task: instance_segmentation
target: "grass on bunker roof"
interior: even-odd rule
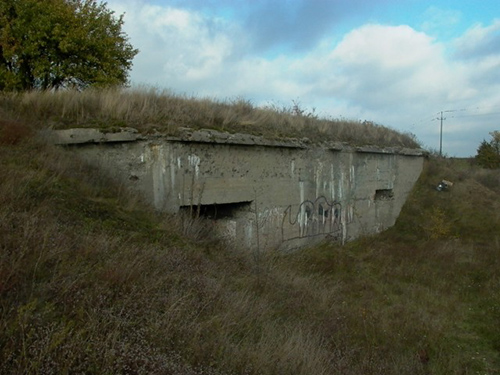
[[[273,105],[259,108],[247,100],[239,98],[222,101],[216,99],[188,97],[152,88],[138,88],[132,89],[116,88],[114,89],[89,89],[81,92],[68,90],[52,91],[37,91],[13,93],[0,93],[0,113],[3,117],[29,122],[38,126],[59,129],[79,127],[93,127],[111,130],[121,127],[132,127],[145,134],[156,133],[175,135],[180,128],[203,129],[207,128],[226,132],[259,135],[272,139],[281,138],[306,138],[315,143],[327,141],[345,142],[351,145],[376,145],[380,147],[399,147],[418,148],[419,145],[413,134],[404,134],[374,122],[319,117],[314,111],[301,108],[300,103],[294,102],[290,107]]]

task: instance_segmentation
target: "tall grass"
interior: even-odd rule
[[[314,142],[331,141],[346,142],[353,145],[369,145],[406,147],[415,148],[419,146],[413,135],[401,133],[378,124],[340,119],[321,119],[312,112],[300,108],[300,104],[296,103],[290,107],[269,106],[265,107],[255,107],[250,101],[239,98],[225,101],[187,97],[155,89],[138,88],[134,89],[109,89],[77,91],[37,91],[18,93],[0,93],[0,114],[15,119],[22,119],[45,127],[49,126],[56,129],[75,127],[97,127],[110,129],[123,126],[134,127],[144,133],[176,134],[181,127],[196,129],[208,128],[221,131],[247,133],[273,138],[293,137],[306,138]]]
[[[495,374],[500,367],[500,206],[499,192],[481,181],[499,176],[495,171],[487,172],[454,160],[429,160],[395,227],[381,234],[349,243],[343,247],[327,244],[292,254],[263,253],[258,274],[251,255],[214,239],[196,224],[181,218],[157,214],[95,170],[34,139],[30,125],[0,120],[0,293],[0,373],[11,374],[86,373],[195,374]],[[443,177],[456,183],[449,192],[438,192],[434,187]]]

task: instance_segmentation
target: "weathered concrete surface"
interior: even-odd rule
[[[64,145],[77,144],[92,143],[115,142],[119,142],[134,141],[140,138],[136,129],[130,128],[121,128],[116,132],[102,132],[101,130],[89,128],[76,128],[74,129],[69,129],[54,131],[46,131],[42,132],[42,136],[46,138],[50,142],[57,145]]]
[[[337,143],[314,146],[306,140],[266,140],[256,136],[227,134],[211,131],[194,132],[186,130],[177,137],[122,138],[100,137],[97,144],[95,136],[78,133],[78,139],[90,139],[69,149],[91,163],[98,166],[130,189],[142,195],[159,210],[174,213],[190,207],[213,219],[219,231],[244,247],[267,249],[274,248],[291,249],[328,237],[333,240],[344,242],[360,236],[379,232],[393,225],[410,191],[421,172],[423,164],[422,152],[418,150],[384,149],[373,147],[353,148]],[[75,140],[73,136],[66,134],[60,139]]]

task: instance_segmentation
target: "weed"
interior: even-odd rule
[[[500,283],[500,215],[498,192],[480,182],[491,177],[473,166],[449,159],[430,159],[394,227],[378,235],[351,242],[343,246],[328,243],[296,253],[259,253],[260,272],[255,273],[252,254],[243,253],[216,239],[211,223],[190,215],[173,217],[158,214],[91,168],[28,136],[17,143],[0,144],[0,365],[0,373],[161,373],[185,375],[210,374],[445,374],[494,373],[500,366],[499,339]],[[444,178],[456,182],[448,193],[437,192],[434,184]],[[32,106],[51,107],[27,95],[23,99]],[[243,115],[253,111],[251,105],[237,103]],[[69,101],[64,116],[76,105]],[[148,105],[160,99],[146,96]],[[106,105],[118,106],[111,97]]]
[[[426,223],[424,223],[424,229],[427,234],[429,239],[434,240],[451,237],[452,233],[453,226],[450,219],[444,211],[444,210],[438,207],[433,207],[431,212]]]

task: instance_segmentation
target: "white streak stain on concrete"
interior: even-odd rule
[[[176,177],[175,162],[174,157],[171,157],[170,170],[170,184],[172,191],[175,191],[175,183]],[[180,194],[179,195],[180,197]]]
[[[350,170],[350,179],[351,187],[354,187],[355,185],[355,169],[354,165],[351,165]]]
[[[342,240],[342,245],[344,245],[346,241],[347,237],[347,229],[346,216],[346,212],[347,211],[343,210],[341,212],[341,226],[342,234],[341,232]]]
[[[322,163],[318,161],[317,166],[314,171],[315,175],[316,196],[317,197],[321,196],[320,195],[319,191],[321,184],[321,179],[323,168],[323,163]]]
[[[192,155],[188,155],[188,161],[189,165],[193,167],[195,172],[195,177],[197,178],[199,177],[200,165],[200,159],[197,155],[193,154]]]
[[[300,197],[300,206],[299,219],[298,217],[299,223],[300,235],[302,236],[306,231],[305,232],[305,227],[307,224],[307,219],[306,214],[305,205],[301,204],[305,201],[305,192],[304,181],[299,181]]]
[[[253,228],[254,222],[253,220],[249,220],[246,224],[244,228],[245,234],[245,240],[247,248],[252,246],[253,238]]]
[[[342,168],[343,166],[341,164],[340,178],[338,182],[338,189],[339,201],[342,201],[344,196],[344,188],[345,174],[343,168]]]
[[[334,201],[336,200],[335,193],[335,179],[334,166],[335,165],[331,164],[330,179],[330,197],[332,201]]]

